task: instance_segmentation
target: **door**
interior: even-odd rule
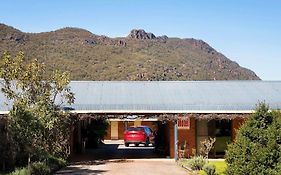
[[[113,140],[117,140],[118,138],[118,121],[111,121],[111,139]]]

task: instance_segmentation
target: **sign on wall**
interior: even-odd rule
[[[183,115],[179,114],[178,119],[178,129],[190,129],[190,119],[187,115]]]

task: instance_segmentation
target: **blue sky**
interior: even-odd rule
[[[86,29],[96,34],[100,34],[114,37],[127,35],[131,29],[137,28],[141,28],[158,35],[166,35],[170,37],[191,38],[202,39],[208,43],[217,50],[242,66],[253,70],[258,76],[264,80],[281,80],[281,0],[237,0],[233,1],[219,0],[143,0],[136,1],[132,0],[80,0],[50,0],[46,1],[30,0],[8,0],[1,2],[0,9],[0,23],[5,23],[26,32],[41,32],[55,30],[64,27],[77,27]]]

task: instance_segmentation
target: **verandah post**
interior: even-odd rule
[[[178,159],[178,117],[176,117],[174,124],[174,156],[176,162]]]

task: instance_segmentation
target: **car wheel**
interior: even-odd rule
[[[129,143],[125,143],[125,147],[129,147]]]

